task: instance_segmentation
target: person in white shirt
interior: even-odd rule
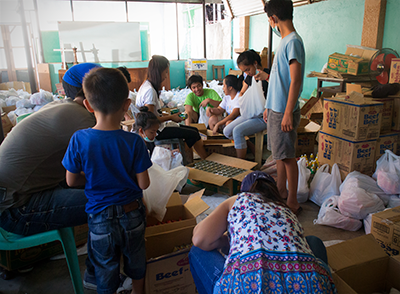
[[[169,74],[169,69],[170,63],[166,57],[158,55],[153,55],[148,67],[147,80],[143,82],[143,83],[139,89],[136,99],[136,107],[139,108],[144,106],[148,107],[148,111],[153,112],[158,118],[161,123],[161,126],[155,139],[160,140],[176,138],[183,139],[190,149],[192,146],[203,160],[208,156],[204,148],[203,143],[197,128],[183,125],[175,126],[170,126],[164,127],[163,122],[171,121],[178,123],[184,120],[179,115],[180,113],[165,116],[161,115],[161,105],[159,96],[159,92],[162,88],[162,84],[167,78]]]
[[[207,116],[210,116],[209,122],[209,126],[215,135],[217,133],[224,128],[224,135],[228,138],[232,139],[232,130],[225,132],[224,127],[240,116],[239,100],[239,96],[242,85],[242,80],[233,75],[227,75],[223,81],[223,89],[225,96],[222,101],[217,108],[207,108]],[[228,116],[222,119],[222,114],[226,112]]]

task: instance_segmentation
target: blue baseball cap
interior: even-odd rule
[[[274,184],[276,184],[275,180],[268,174],[264,172],[260,171],[253,171],[244,178],[241,185],[241,192],[249,192],[250,189],[257,179],[264,179]]]

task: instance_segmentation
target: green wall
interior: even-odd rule
[[[400,0],[387,0],[387,4],[385,22],[385,29],[383,39],[383,48],[391,48],[395,50],[400,54],[400,35],[399,31],[400,23],[400,19],[399,15],[400,11]]]

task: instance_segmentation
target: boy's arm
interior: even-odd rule
[[[282,131],[287,132],[293,130],[293,111],[298,99],[300,88],[302,83],[301,72],[301,64],[296,60],[294,59],[290,61],[290,74],[291,80],[288,97],[287,103],[284,115],[282,121],[281,125]]]
[[[66,173],[66,181],[69,187],[80,187],[85,186],[86,180],[84,172],[76,173],[72,173],[67,170]]]
[[[150,183],[150,179],[149,177],[148,170],[145,170],[144,172],[136,174],[137,179],[139,188],[143,190],[147,189],[149,187]]]
[[[218,107],[221,102],[221,101],[210,99],[212,98],[207,98],[201,102],[199,106],[203,107],[207,107],[208,104],[212,105],[214,107]]]

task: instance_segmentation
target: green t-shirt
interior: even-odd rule
[[[202,96],[196,96],[193,92],[188,94],[185,100],[184,105],[188,105],[192,106],[195,112],[199,112],[199,106],[201,102],[208,98],[218,101],[222,101],[221,97],[218,94],[215,90],[211,89],[205,89],[207,88],[203,89],[204,92]],[[208,104],[208,106],[213,107],[212,105]]]

